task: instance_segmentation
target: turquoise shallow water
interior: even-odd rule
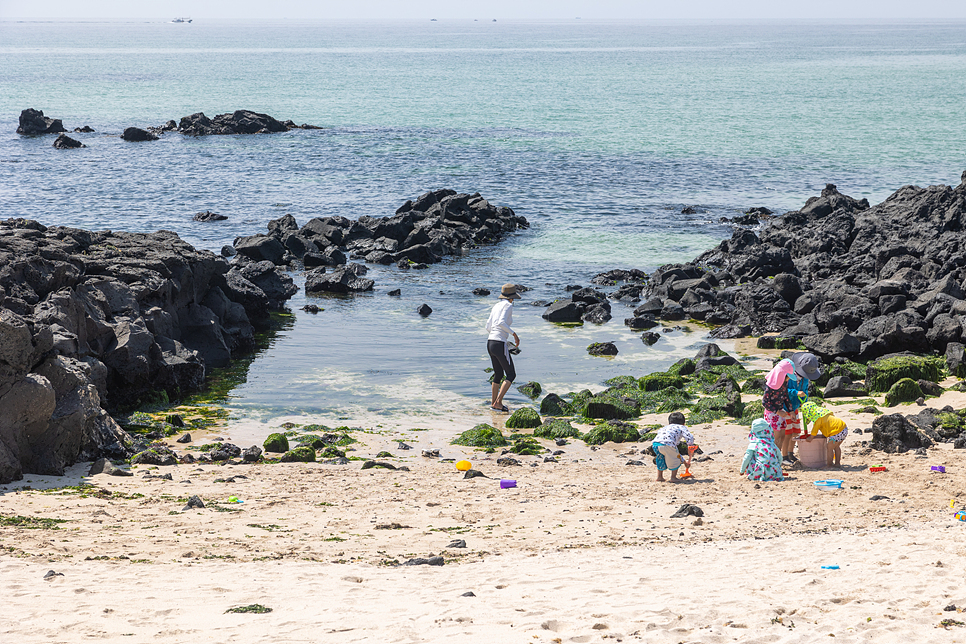
[[[795,209],[830,181],[847,194],[879,201],[903,184],[957,183],[966,163],[966,132],[962,127],[966,95],[966,25],[959,23],[855,25],[442,22],[365,23],[0,23],[0,214],[95,229],[175,230],[193,244],[216,250],[237,236],[264,231],[268,220],[291,212],[301,223],[318,215],[389,215],[406,199],[440,186],[475,192],[528,217],[533,227],[495,248],[483,248],[418,273],[373,266],[376,292],[349,300],[328,300],[318,317],[301,313],[302,294],[291,303],[296,319],[256,361],[232,403],[238,417],[270,418],[283,414],[349,415],[364,411],[389,416],[476,409],[485,395],[482,323],[491,302],[469,295],[472,288],[512,281],[534,287],[533,298],[558,298],[565,284],[587,284],[593,273],[615,267],[651,269],[665,262],[687,260],[731,234],[718,220],[751,206]],[[565,330],[541,321],[538,308],[520,307],[516,322],[525,343],[519,373],[559,391],[598,385],[613,374],[661,368],[701,342],[701,333],[673,333],[650,349],[620,323],[629,312],[616,305],[612,323]],[[156,125],[200,110],[212,115],[242,107],[328,128],[275,135],[187,139],[171,133],[155,144],[128,144],[116,138],[124,127]],[[14,133],[18,113],[27,106],[41,109],[72,127],[88,124],[98,133],[78,136],[90,147],[76,152],[54,151],[49,138],[22,138]],[[621,353],[614,361],[588,357],[585,345],[598,340],[617,340]],[[230,216],[228,223],[198,224],[190,216],[206,208]],[[413,312],[424,301],[435,310],[426,320]],[[402,288],[402,299],[385,297],[391,288]],[[679,214],[684,205],[695,205],[697,215]]]

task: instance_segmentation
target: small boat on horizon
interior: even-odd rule
[[[171,23],[191,23],[193,19],[189,18],[178,17],[171,20]]]

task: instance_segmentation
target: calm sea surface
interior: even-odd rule
[[[366,415],[393,420],[483,413],[487,396],[484,322],[494,299],[473,297],[470,290],[511,281],[532,287],[531,299],[554,299],[568,283],[587,285],[596,272],[618,267],[650,270],[663,263],[688,260],[732,233],[717,220],[756,205],[780,211],[799,207],[829,181],[851,196],[880,201],[902,184],[958,184],[966,159],[966,23],[847,25],[789,24],[672,24],[568,22],[292,22],[60,23],[0,22],[0,217],[30,217],[47,224],[134,231],[173,230],[198,247],[217,250],[237,236],[263,232],[268,221],[291,212],[301,224],[315,216],[389,216],[406,199],[439,187],[476,192],[529,218],[532,229],[420,272],[373,266],[374,292],[349,299],[323,299],[318,316],[301,312],[302,292],[290,302],[295,318],[253,362],[246,382],[235,389],[231,407],[237,419],[263,422],[294,414],[325,419]],[[613,375],[661,369],[703,342],[703,331],[673,332],[650,348],[621,323],[630,310],[615,304],[613,321],[600,327],[560,328],[545,322],[525,298],[514,314],[524,351],[517,361],[520,382],[534,380],[559,393],[600,384]],[[256,136],[189,138],[169,133],[156,143],[130,144],[117,137],[126,126],[150,126],[200,111],[209,115],[248,108],[327,129]],[[89,146],[81,151],[54,151],[51,137],[16,136],[17,116],[29,106],[61,119],[68,129],[89,124],[97,133],[74,135]],[[584,347],[602,339],[616,341],[621,353],[614,359],[591,358]],[[201,224],[190,220],[201,209],[228,215],[228,222]],[[425,301],[435,312],[424,320],[414,310]],[[513,392],[512,407],[526,400]],[[385,295],[401,287],[401,299]],[[680,214],[690,204],[698,214]]]

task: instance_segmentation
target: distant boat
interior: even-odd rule
[[[434,18],[430,20],[434,22],[438,20]]]
[[[171,20],[171,23],[191,23],[193,19],[189,18],[178,17],[176,18]]]
[[[492,22],[497,22],[497,19],[493,19]]]

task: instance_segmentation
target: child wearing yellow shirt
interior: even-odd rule
[[[819,406],[812,401],[804,402],[801,408],[802,416],[806,425],[812,424],[811,432],[806,437],[806,441],[810,441],[820,433],[827,439],[827,449],[826,462],[828,467],[841,467],[841,446],[848,433],[848,429],[844,421],[834,416],[830,410]]]

